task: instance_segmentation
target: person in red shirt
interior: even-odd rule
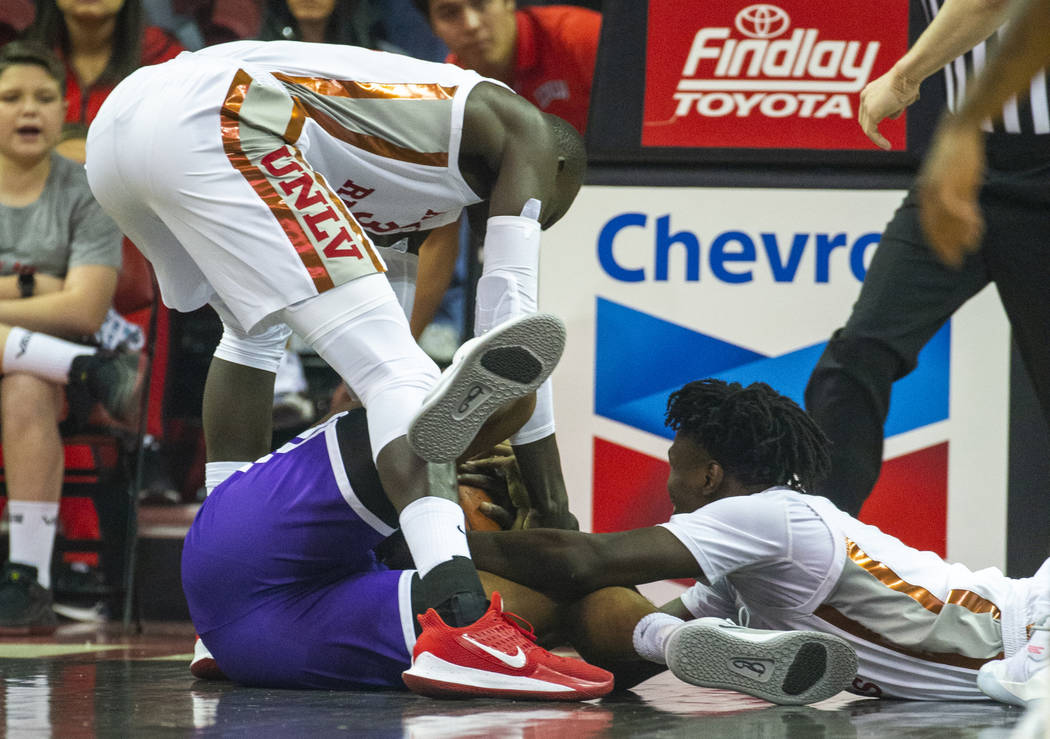
[[[581,133],[585,132],[601,25],[601,13],[578,6],[557,5],[516,8],[516,0],[413,0],[414,4],[427,19],[433,31],[451,49],[447,61],[503,82],[542,110],[566,120]],[[452,277],[459,248],[459,231],[452,226],[434,232],[421,249],[416,298],[411,321],[413,335],[418,338],[434,316]]]
[[[163,62],[173,58],[184,49],[175,39],[160,28],[145,25],[140,0],[38,0],[35,21],[27,32],[27,37],[55,50],[66,65],[67,77],[66,101],[67,109],[64,139],[56,151],[83,164],[86,131],[102,103],[118,82],[139,67]]]
[[[432,29],[451,50],[447,61],[502,81],[542,110],[568,120],[581,134],[585,131],[602,18],[598,12],[577,6],[557,5],[516,8],[515,0],[413,0],[428,19]]]

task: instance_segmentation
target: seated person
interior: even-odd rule
[[[467,629],[448,628],[434,610],[423,609],[419,576],[412,570],[387,569],[372,550],[396,530],[398,518],[379,481],[369,446],[365,410],[359,409],[335,416],[274,452],[232,474],[207,498],[187,536],[182,559],[183,583],[193,622],[221,669],[235,681],[258,686],[333,689],[409,687],[426,695],[443,695],[444,680],[455,674],[455,692],[462,695],[464,684],[493,695],[559,700],[596,698],[614,687],[609,673],[580,661],[550,655],[532,646],[510,654],[472,640]],[[738,689],[782,704],[808,703],[834,695],[850,683],[856,667],[853,652],[840,638],[805,632],[778,634],[738,628],[719,619],[708,619],[684,642],[687,652],[678,659],[709,665],[697,684]],[[480,575],[492,604],[483,625],[494,632],[533,632],[503,608],[512,609],[537,626],[541,642],[557,644],[560,633],[591,659],[615,670],[618,687],[625,688],[664,669],[641,660],[631,644],[635,625],[656,608],[632,589],[608,588],[575,602],[559,603],[487,572]],[[531,413],[531,398],[495,418],[475,443],[483,447],[520,426]],[[737,658],[767,666],[773,671],[760,680],[734,674],[726,664]],[[478,669],[455,667],[465,660],[448,656],[449,649],[469,651]],[[449,640],[432,638],[442,632],[460,636]]]
[[[102,211],[90,193],[82,166],[55,154],[65,113],[63,65],[44,48],[14,41],[0,50],[0,347],[0,414],[10,526],[10,555],[0,578],[0,634],[50,633],[57,624],[51,607],[50,570],[63,472],[63,451],[58,426],[64,407],[64,385],[74,383],[80,396],[104,400],[110,413],[121,418],[133,410],[137,358],[97,355],[98,348],[65,340],[90,336],[100,330],[112,301],[121,262],[121,236],[115,224]]]
[[[851,690],[864,695],[933,700],[973,700],[985,697],[1018,704],[1046,694],[1048,629],[1050,625],[1050,559],[1029,579],[1008,579],[996,567],[973,572],[960,563],[949,564],[934,553],[918,551],[836,508],[828,499],[805,494],[829,468],[828,441],[801,407],[763,383],[741,384],[709,379],[689,383],[669,397],[666,421],[677,433],[668,454],[670,471],[667,488],[675,511],[669,522],[658,526],[616,533],[594,534],[549,530],[471,533],[467,539],[478,567],[558,598],[576,598],[602,588],[674,578],[697,578],[701,582],[639,623],[633,637],[641,655],[667,664],[686,681],[703,667],[679,658],[690,635],[681,619],[735,616],[743,606],[752,626],[768,629],[809,629],[842,637],[855,647],[860,667]]]

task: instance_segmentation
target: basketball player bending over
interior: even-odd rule
[[[213,47],[133,72],[109,96],[90,129],[86,169],[96,199],[153,264],[166,305],[186,312],[210,303],[223,320],[224,332],[209,372],[203,410],[210,485],[268,451],[274,375],[290,326],[335,369],[365,406],[374,464],[420,573],[419,598],[473,641],[423,634],[455,669],[441,677],[421,672],[413,686],[422,691],[452,691],[501,694],[508,689],[505,675],[476,666],[476,650],[521,648],[544,680],[517,682],[512,689],[592,697],[611,687],[611,676],[576,661],[555,660],[503,619],[495,596],[491,608],[466,545],[452,464],[488,416],[506,402],[539,389],[557,362],[564,343],[564,326],[555,317],[535,313],[539,232],[566,213],[579,188],[586,165],[581,140],[573,128],[474,72],[358,48],[279,42],[241,42]],[[479,290],[479,327],[487,332],[441,380],[436,365],[416,346],[367,231],[384,234],[420,232],[454,222],[464,207],[485,200],[490,204],[485,271]],[[543,389],[538,410],[516,439],[525,452],[552,450],[554,421]],[[537,467],[537,506],[566,509],[556,452]],[[227,599],[229,570],[223,549],[200,548],[217,556],[211,581],[194,580],[195,595],[210,587],[217,603]],[[401,580],[386,573],[369,584],[370,601],[397,603]],[[237,612],[225,609],[211,627],[230,626]],[[323,539],[325,526],[320,523],[299,533]],[[253,539],[256,554],[273,542]],[[356,547],[343,554],[359,564]],[[447,634],[434,619],[434,635]]]

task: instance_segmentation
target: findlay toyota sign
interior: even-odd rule
[[[875,3],[844,0],[832,8],[808,0],[785,0],[776,4],[718,3],[682,3],[671,0],[650,0],[644,122],[641,141],[644,146],[873,150],[856,122],[860,91],[907,50],[907,3]],[[896,149],[906,146],[904,116],[881,127]]]

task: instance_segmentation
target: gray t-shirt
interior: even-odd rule
[[[121,269],[122,237],[117,226],[104,212],[91,193],[83,166],[56,154],[52,154],[52,167],[42,194],[36,201],[24,207],[10,207],[0,204],[0,276],[16,272],[16,265],[35,267],[38,272],[64,278],[70,267],[85,265],[103,265]]]

